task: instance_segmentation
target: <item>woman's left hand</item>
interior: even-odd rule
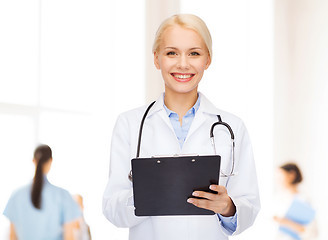
[[[234,216],[236,212],[236,207],[230,197],[228,196],[226,188],[224,186],[216,185],[210,185],[210,189],[218,194],[201,191],[195,191],[191,194],[194,195],[192,196],[206,198],[204,199],[190,198],[186,201],[196,206],[197,207],[207,209],[226,217]]]

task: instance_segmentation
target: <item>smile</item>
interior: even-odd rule
[[[187,82],[191,80],[193,79],[191,78],[193,78],[195,74],[187,74],[175,73],[171,73],[171,74],[176,81],[181,82]]]

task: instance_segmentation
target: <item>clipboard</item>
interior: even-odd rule
[[[291,204],[285,216],[285,218],[286,218],[295,222],[302,225],[306,225],[313,221],[315,217],[316,212],[315,211],[310,204],[298,198],[295,198]],[[279,230],[291,236],[295,239],[300,239],[299,234],[293,230],[289,228],[284,226],[279,226]]]
[[[199,208],[187,202],[188,198],[193,197],[192,192],[196,190],[212,192],[208,187],[212,184],[218,184],[219,180],[221,157],[218,155],[212,155],[208,156],[193,156],[137,158],[131,160],[133,179],[133,191],[135,211],[135,216],[156,216],[179,215],[214,215],[214,212],[206,209]]]

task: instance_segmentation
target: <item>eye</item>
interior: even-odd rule
[[[197,52],[191,52],[190,55],[193,56],[198,56],[201,55]]]
[[[172,56],[177,54],[173,51],[170,51],[169,53],[168,51],[166,55],[171,55]]]

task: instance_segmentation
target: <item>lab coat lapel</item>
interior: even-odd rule
[[[188,139],[201,125],[205,122],[206,118],[207,117],[205,117],[203,112],[199,111],[200,110],[200,108],[196,113],[193,121],[188,132],[187,136],[185,141],[188,141]]]
[[[164,108],[164,93],[162,93],[156,101],[155,103],[150,110],[147,116],[147,118],[152,118],[150,117],[154,114],[158,114],[168,127],[174,134],[174,130],[172,125],[166,112]]]
[[[198,110],[195,115],[195,117],[192,123],[187,136],[186,141],[187,141],[190,136],[206,121],[207,117],[206,115],[211,114],[217,115],[219,114],[218,110],[203,94],[199,92],[200,102],[200,106]]]

